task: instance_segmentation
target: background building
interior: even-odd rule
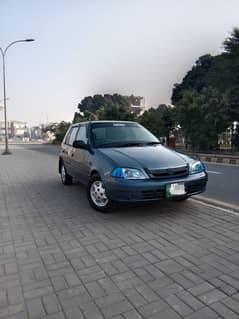
[[[4,141],[5,135],[5,123],[4,121],[0,121],[0,141]],[[8,136],[10,136],[11,132],[11,122],[7,122],[8,132]]]
[[[9,137],[12,138],[18,138],[20,139],[29,138],[29,128],[27,122],[15,121],[11,121],[11,133]]]
[[[145,99],[144,97],[131,95],[129,98],[131,104],[131,108],[133,113],[138,116],[143,114],[145,110],[146,106],[145,108]]]
[[[25,140],[29,139],[29,127],[27,123],[28,122],[14,121],[8,121],[7,124],[8,131],[8,135],[9,139],[16,139],[24,141]],[[6,122],[2,121],[0,123],[0,140],[3,141],[5,137],[5,123]]]

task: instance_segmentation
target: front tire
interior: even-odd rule
[[[100,176],[95,174],[90,178],[87,189],[87,197],[90,204],[94,209],[103,213],[105,213],[109,212],[113,205],[112,201],[107,197],[103,183],[100,177]]]
[[[66,185],[71,185],[73,181],[73,180],[72,176],[69,175],[66,170],[65,166],[63,162],[61,162],[60,171],[61,179],[63,184]]]

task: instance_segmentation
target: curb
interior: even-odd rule
[[[182,150],[178,148],[175,149],[175,151],[193,157],[201,160],[207,162],[222,164],[235,165],[239,165],[239,155],[237,152],[235,155],[231,154],[217,154],[219,153],[213,154],[209,154],[197,152],[192,152],[184,150]]]
[[[216,163],[224,164],[235,165],[239,165],[239,158],[237,157],[224,156],[212,155],[205,155],[197,154],[202,161]]]
[[[239,213],[239,206],[235,205],[229,203],[214,199],[199,195],[197,195],[192,198],[196,201],[201,202],[212,205],[217,206],[221,208],[230,210],[234,212]]]

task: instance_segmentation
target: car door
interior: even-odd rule
[[[74,176],[74,164],[72,160],[73,154],[73,143],[75,139],[78,130],[78,126],[73,126],[70,130],[66,137],[64,142],[62,146],[62,150],[61,154],[62,158],[63,161],[68,174],[72,176]]]
[[[90,155],[89,150],[85,149],[78,148],[74,148],[72,158],[74,169],[74,175],[79,178],[80,181],[85,184],[88,182],[88,178],[90,169],[90,164],[89,166],[90,160]],[[82,141],[86,144],[88,143],[87,132],[87,128],[85,124],[81,124],[77,133],[75,139],[75,141]]]

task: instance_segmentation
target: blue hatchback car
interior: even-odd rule
[[[166,198],[176,200],[185,200],[192,195],[205,191],[208,178],[205,168],[202,162],[162,146],[157,138],[141,125],[135,122],[123,121],[91,121],[71,125],[65,136],[61,146],[59,157],[59,172],[64,185],[70,185],[75,178],[87,186],[87,197],[92,207],[99,211],[104,212],[109,211],[113,203],[118,202],[137,202],[156,201]]]

